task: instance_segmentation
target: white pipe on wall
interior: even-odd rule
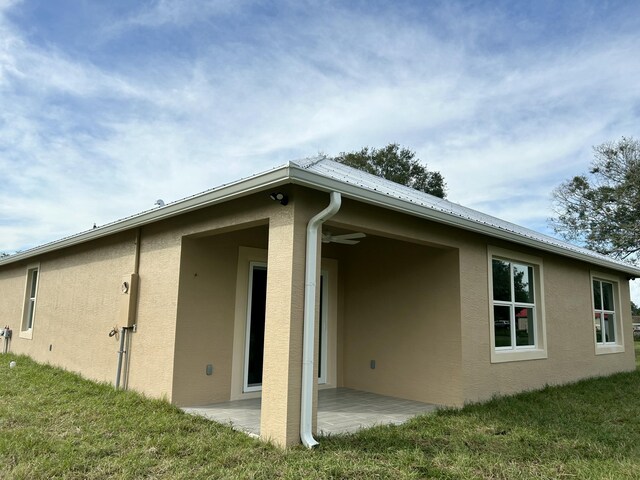
[[[303,352],[301,398],[301,413],[300,434],[302,443],[309,449],[319,444],[312,435],[312,418],[314,374],[315,322],[316,300],[316,280],[318,269],[318,230],[325,221],[337,213],[341,205],[341,195],[337,192],[330,192],[330,204],[310,220],[307,227],[306,248],[305,285],[303,329]]]
[[[122,327],[120,331],[120,347],[118,353],[118,360],[116,377],[115,384],[115,388],[117,391],[120,387],[121,372],[122,370],[123,356],[126,352],[125,351],[125,340],[127,329]]]

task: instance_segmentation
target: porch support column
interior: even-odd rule
[[[277,216],[271,217],[269,226],[268,265],[265,325],[260,435],[262,439],[272,441],[281,446],[290,446],[300,443],[300,417],[304,292],[306,221],[295,213],[295,206],[291,204],[279,210]]]

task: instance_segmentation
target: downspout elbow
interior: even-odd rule
[[[312,434],[312,416],[314,373],[315,321],[316,299],[316,279],[318,268],[317,254],[318,250],[318,230],[321,225],[339,211],[341,204],[341,195],[337,192],[330,192],[330,204],[310,220],[307,227],[306,248],[305,285],[303,328],[303,354],[301,400],[301,412],[300,435],[302,443],[308,448],[312,448],[318,445]]]

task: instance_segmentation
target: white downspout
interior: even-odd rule
[[[337,213],[341,205],[341,195],[337,192],[330,192],[330,204],[310,220],[307,227],[306,249],[305,285],[303,328],[303,353],[301,399],[301,415],[300,434],[302,442],[309,449],[319,444],[312,436],[312,417],[314,373],[315,322],[316,300],[316,280],[318,268],[317,254],[318,250],[318,230],[323,223]]]

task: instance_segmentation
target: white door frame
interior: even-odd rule
[[[319,361],[321,374],[318,378],[318,384],[327,384],[327,372],[328,364],[327,360],[328,348],[328,308],[329,304],[328,300],[329,296],[329,292],[328,283],[329,275],[326,270],[321,270],[322,306],[322,318],[320,319],[319,340],[321,347],[319,350]]]
[[[243,392],[253,392],[262,390],[262,385],[257,385],[249,386],[248,382],[249,368],[250,339],[251,327],[252,300],[253,292],[253,275],[255,267],[267,269],[267,262],[257,262],[253,261],[249,263],[249,280],[247,300],[247,313],[245,333],[244,363],[243,388]]]
[[[250,339],[253,287],[253,273],[255,268],[266,268],[268,273],[267,262],[250,261],[249,264],[249,281],[247,293],[247,309],[244,346],[243,383],[243,393],[257,392],[262,390],[262,385],[248,385],[249,368]],[[321,328],[319,332],[321,347],[319,353],[321,376],[318,377],[318,384],[327,384],[327,366],[328,322],[328,299],[329,295],[328,284],[328,272],[324,270],[321,272],[322,284],[322,315]]]

